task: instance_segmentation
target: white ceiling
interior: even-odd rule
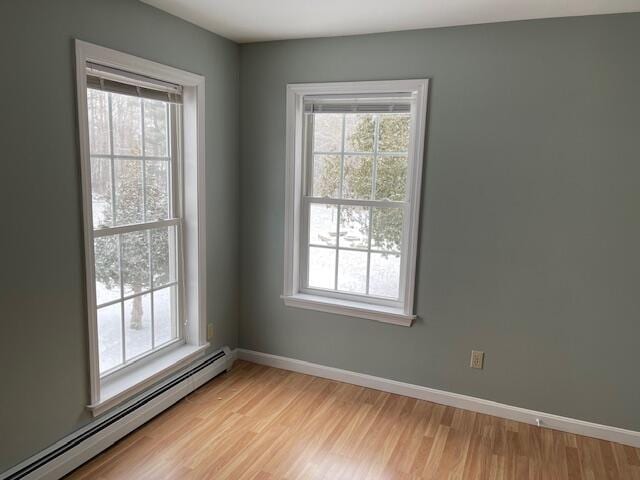
[[[640,0],[141,0],[147,3],[237,42],[248,42],[295,38],[337,36],[354,34],[395,31],[434,27],[486,23],[528,19],[615,13],[640,11]]]

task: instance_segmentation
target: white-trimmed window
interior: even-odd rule
[[[204,85],[202,77],[80,41],[76,43],[78,96],[83,183],[88,306],[91,362],[92,410],[99,414],[202,354],[205,348],[204,276],[200,265],[204,265],[203,185],[198,179],[203,177],[203,107]]]
[[[284,301],[287,305],[367,318],[410,326],[413,319],[413,302],[419,209],[426,116],[427,80],[288,85],[287,102],[287,176]]]

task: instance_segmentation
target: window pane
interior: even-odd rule
[[[153,292],[153,299],[154,321],[154,339],[156,347],[177,338],[177,288],[172,286]]]
[[[149,249],[148,231],[142,232],[132,232],[121,235],[122,257],[122,278],[125,296],[144,291],[150,289]]]
[[[116,225],[130,224],[143,222],[143,203],[144,199],[143,192],[143,161],[139,160],[134,160],[114,159],[114,165],[115,187],[115,209]]]
[[[337,233],[337,206],[333,205],[319,204],[310,204],[309,231],[309,243],[319,245],[335,245]]]
[[[175,235],[175,227],[168,227],[160,229],[155,229],[151,231],[151,260],[153,272],[153,286],[157,287],[176,280],[175,251],[176,240]]]
[[[314,129],[313,148],[314,152],[340,152],[342,149],[343,114],[326,114],[320,113],[314,115]]]
[[[101,226],[112,226],[112,220],[111,163],[109,158],[99,158],[91,157],[92,203],[93,225],[95,229]]]
[[[96,301],[98,305],[120,298],[121,294],[120,287],[119,254],[118,236],[95,237],[94,244],[95,270],[96,288]]]
[[[370,268],[369,293],[372,295],[394,298],[398,298],[399,294],[400,264],[400,255],[381,253],[371,253]]]
[[[141,102],[139,98],[126,95],[112,94],[112,120],[114,155],[142,156],[141,113]]]
[[[338,290],[346,292],[357,293],[366,293],[367,257],[367,253],[344,250],[340,250],[338,260]]]
[[[313,196],[338,198],[339,193],[340,171],[340,156],[334,155],[314,155],[312,188]]]
[[[87,96],[88,118],[90,148],[90,154],[110,154],[109,123],[108,94],[99,90],[87,89]]]
[[[125,318],[125,355],[127,361],[152,349],[151,309],[150,294],[140,295],[124,302]]]
[[[377,161],[376,178],[376,200],[382,200],[386,199],[396,201],[403,201],[405,197],[407,177],[407,156],[393,156],[391,157],[378,157]]]
[[[145,156],[168,156],[168,141],[167,116],[168,104],[164,102],[152,100],[144,100],[144,113],[145,117],[144,121],[145,131]]]
[[[383,152],[407,152],[408,148],[410,127],[410,115],[386,114],[381,114],[380,118],[378,151]]]
[[[169,218],[169,162],[164,160],[144,160],[146,172],[145,184],[146,192],[146,217],[147,221],[163,220]]]
[[[378,250],[400,252],[403,222],[403,210],[400,208],[373,208],[372,239],[372,250]]]
[[[374,143],[375,123],[374,116],[370,114],[347,114],[345,120],[345,152],[373,152],[374,148]]]
[[[104,308],[98,309],[97,314],[98,337],[99,357],[99,369],[101,373],[117,366],[123,362],[122,357],[122,334],[121,311],[121,302]]]
[[[335,289],[335,257],[336,253],[334,249],[314,247],[309,247],[309,269],[308,273],[309,281],[309,286],[318,288]]]
[[[342,197],[352,199],[370,199],[371,195],[372,170],[373,162],[372,157],[358,156],[345,156],[344,161],[344,175]]]
[[[171,138],[170,105],[164,102],[88,89],[87,94],[93,221],[94,228],[130,225],[169,219],[173,214],[171,200]],[[177,227],[173,226],[158,229],[137,231],[94,238],[96,300],[98,305],[115,302],[119,303],[97,309],[100,372],[108,371],[133,359],[151,352],[156,347],[179,337],[178,285],[166,285],[178,281],[177,260],[178,256]],[[152,286],[161,288],[153,293],[149,291]]]
[[[364,249],[368,249],[369,223],[369,208],[356,206],[342,206],[340,214],[340,236],[339,243],[341,247],[346,247]]]

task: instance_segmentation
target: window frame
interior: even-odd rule
[[[182,163],[179,145],[182,131],[181,124],[181,109],[174,104],[170,104],[167,114],[168,144],[167,156],[157,157],[145,155],[144,142],[144,99],[141,99],[141,139],[144,153],[140,156],[116,155],[113,151],[109,154],[89,154],[90,160],[94,158],[108,158],[111,163],[111,177],[112,199],[115,194],[114,161],[119,159],[143,162],[142,186],[143,198],[146,198],[146,180],[145,161],[161,160],[169,163],[170,181],[167,185],[169,190],[168,219],[147,221],[146,218],[139,222],[108,226],[93,226],[93,239],[118,236],[118,250],[122,253],[122,235],[129,233],[147,233],[149,244],[147,248],[151,249],[151,231],[161,228],[174,228],[174,234],[169,236],[169,243],[175,243],[175,256],[173,260],[175,271],[175,279],[158,287],[153,285],[153,279],[151,267],[153,263],[149,256],[150,275],[149,289],[137,294],[124,295],[122,281],[122,271],[120,271],[121,295],[116,299],[95,305],[96,311],[114,304],[121,304],[121,320],[123,327],[126,320],[124,310],[126,301],[150,294],[152,325],[152,349],[128,360],[124,354],[126,342],[125,331],[120,332],[123,350],[122,363],[99,373],[101,381],[113,376],[126,375],[127,371],[139,362],[148,362],[174,348],[185,343],[183,323],[184,317],[182,306],[183,300],[184,284],[182,258],[182,227],[184,218],[182,213],[181,190]],[[153,293],[172,286],[176,287],[177,314],[176,337],[165,343],[155,346],[153,310]],[[110,105],[109,110],[110,142],[113,149],[113,118]],[[146,200],[143,204],[143,217],[146,217]],[[109,96],[112,92],[105,92]],[[114,203],[111,209],[115,209]]]
[[[206,284],[205,267],[206,263],[205,186],[205,139],[204,110],[205,80],[202,76],[103,47],[75,40],[76,80],[83,208],[83,221],[89,352],[90,402],[88,406],[95,416],[115,406],[204,354],[209,345],[206,340]],[[172,202],[178,200],[177,210],[171,218],[177,218],[183,229],[176,227],[179,245],[177,270],[182,270],[184,290],[178,293],[180,308],[184,315],[178,328],[183,331],[179,338],[151,353],[134,359],[128,364],[100,374],[99,366],[94,251],[94,234],[92,203],[91,168],[87,103],[87,81],[86,66],[88,62],[183,86],[182,115],[175,116],[182,134],[174,140],[178,158],[177,167],[172,176]]]
[[[427,111],[428,79],[407,80],[287,84],[286,131],[286,163],[284,266],[284,285],[282,297],[286,305],[410,326],[415,318],[413,311],[419,218]],[[395,300],[365,295],[310,288],[306,285],[308,245],[309,200],[305,195],[309,185],[309,145],[311,135],[304,135],[309,127],[304,114],[305,97],[341,96],[345,98],[381,94],[387,96],[410,97],[412,106],[410,114],[412,118],[409,143],[406,195],[402,208],[404,212],[403,231],[403,241],[400,251],[400,275],[399,298]],[[370,203],[381,204],[385,201],[371,200],[356,200],[356,204]],[[330,201],[344,204],[343,199]]]

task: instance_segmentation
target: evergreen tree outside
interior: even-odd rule
[[[160,220],[169,218],[169,159],[143,159],[143,137],[145,156],[168,157],[167,103],[89,90],[88,95],[93,206],[94,210],[94,228],[116,226]],[[130,301],[129,328],[143,329],[143,318],[149,318],[150,311],[145,315],[141,293],[150,289],[152,275],[154,288],[171,281],[170,235],[174,234],[172,227],[95,238],[94,246],[95,268],[98,303],[119,299],[121,286],[124,296],[137,295]],[[114,158],[112,182],[110,158],[97,156],[110,154],[110,127],[114,154],[139,158]],[[108,95],[112,95],[111,122],[109,116]],[[144,102],[144,124],[142,117],[142,102]]]
[[[312,196],[349,199],[405,202],[407,186],[408,151],[410,116],[406,114],[333,114],[315,113],[313,121],[313,149]],[[397,207],[344,205],[340,206],[339,239],[336,230],[338,207],[332,204],[312,203],[310,214],[310,242],[314,244],[339,247],[337,286],[330,279],[333,261],[327,253],[311,247],[309,257],[309,283],[313,277],[317,287],[364,293],[366,278],[366,255],[342,249],[344,247],[354,248],[366,252],[371,244],[371,265],[370,278],[382,281],[384,285],[370,281],[368,293],[392,298],[398,294],[400,253],[403,229],[403,208]],[[314,258],[321,262],[311,271]],[[318,273],[325,268],[325,274]],[[341,281],[345,276],[351,279]]]
[[[357,199],[372,199],[379,200],[404,201],[406,193],[407,167],[407,154],[409,135],[409,116],[396,114],[347,114],[345,120],[345,150],[342,198]],[[373,224],[371,229],[372,243],[375,249],[391,252],[400,252],[403,217],[401,208],[373,208]],[[314,159],[313,196],[338,198],[340,181],[340,154],[318,156]],[[359,224],[362,235],[368,235],[369,209],[342,208],[345,213],[340,222]],[[340,130],[326,125],[338,120],[341,114],[326,114],[335,117],[328,119],[320,119],[319,126],[322,132],[316,134],[316,145],[327,146],[327,139],[319,138],[328,131],[328,137]],[[381,155],[377,157],[375,185],[372,189],[374,156],[375,122],[379,121],[378,150]],[[371,153],[371,156],[351,155],[347,153]]]

